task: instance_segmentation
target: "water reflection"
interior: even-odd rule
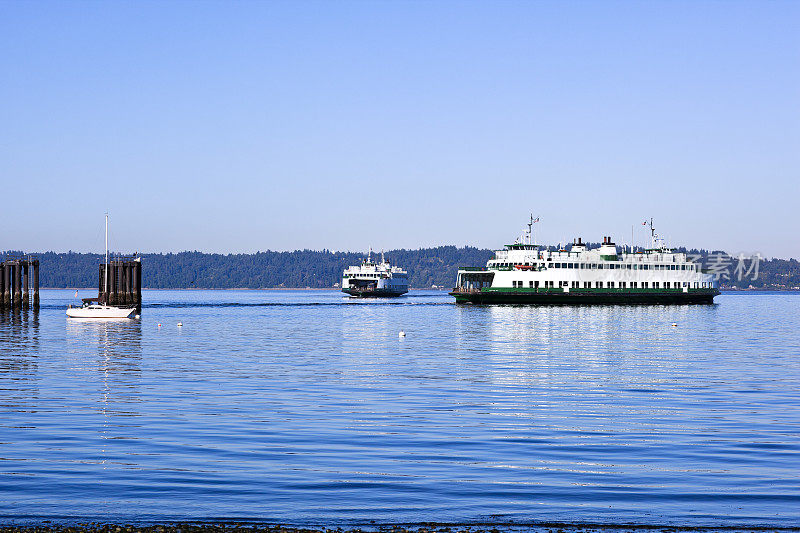
[[[2,401],[2,407],[14,410],[24,409],[24,404],[32,398],[38,397],[38,386],[36,381],[40,340],[39,309],[23,311],[17,308],[12,310],[0,310],[0,386],[3,390]]]
[[[77,365],[81,371],[97,372],[101,381],[95,385],[98,394],[96,407],[106,418],[113,415],[138,416],[138,404],[142,402],[140,389],[142,349],[141,342],[142,332],[141,323],[137,320],[67,320],[66,329],[67,343],[78,356]]]

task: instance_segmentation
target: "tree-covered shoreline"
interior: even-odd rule
[[[248,254],[221,254],[197,252],[159,253],[140,253],[143,263],[143,287],[157,289],[215,289],[330,288],[341,282],[341,274],[346,267],[360,263],[365,254],[349,252],[297,250],[288,252],[267,251]],[[774,290],[785,290],[800,287],[800,262],[795,259],[762,259],[758,261],[756,279],[752,279],[755,272],[752,258],[740,259],[720,252],[679,249],[701,260],[705,267],[719,270],[722,275],[720,281],[722,288]],[[448,287],[454,285],[457,268],[465,266],[483,266],[493,254],[491,250],[472,247],[441,246],[414,250],[404,249],[386,251],[386,259],[408,271],[412,288],[426,288],[434,285]],[[102,254],[71,252],[33,253],[41,262],[40,287],[56,288],[96,287],[98,278],[98,266],[103,260]],[[0,254],[0,258],[21,253],[10,251]]]

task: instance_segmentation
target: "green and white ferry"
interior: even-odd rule
[[[360,265],[348,267],[343,273],[342,286],[342,292],[354,297],[395,297],[400,296],[408,292],[408,273],[400,267],[394,266],[386,259],[381,251],[381,262],[372,261],[372,249],[370,248],[367,258],[362,261]]]
[[[717,280],[714,275],[702,271],[701,265],[688,260],[686,254],[667,248],[657,236],[651,218],[650,225],[652,246],[642,252],[622,253],[610,237],[604,237],[600,248],[590,249],[578,238],[568,250],[548,251],[531,242],[531,228],[535,220],[531,217],[527,232],[513,244],[505,245],[505,249],[497,251],[484,268],[459,268],[456,285],[450,294],[455,297],[457,303],[490,304],[668,304],[713,303],[713,298],[720,293]]]

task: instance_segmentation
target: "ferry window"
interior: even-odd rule
[[[643,282],[642,287],[644,288],[648,288],[648,282]]]
[[[609,282],[608,285],[609,288],[614,288],[615,284],[614,282]]]
[[[669,289],[670,287],[671,289],[670,284],[671,286],[670,282],[665,282],[665,288]]]
[[[559,263],[554,263],[554,268],[561,268],[561,264]]]
[[[561,263],[561,268],[568,268],[568,265],[565,263]]]
[[[603,288],[603,282],[596,282],[596,287],[599,288]]]
[[[653,287],[654,285],[654,288],[658,289],[659,287],[659,282],[654,282]]]
[[[535,281],[534,283],[534,287],[538,289],[539,287],[539,281]]]
[[[534,283],[533,281],[529,281],[529,288],[533,288],[534,287]]]
[[[631,288],[637,288],[638,286],[638,282],[634,282],[636,281],[632,282],[631,283]]]
[[[626,282],[620,282],[620,288],[626,288]]]

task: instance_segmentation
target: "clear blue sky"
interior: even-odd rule
[[[29,2],[0,0],[0,249],[102,251],[103,212],[112,213],[112,240],[121,251],[245,251],[307,248],[355,250],[454,244],[494,247],[514,239],[532,212],[540,216],[539,237],[552,243],[578,236],[596,241],[608,233],[618,242],[629,241],[632,224],[643,243],[642,219],[652,216],[671,243],[800,258],[800,2],[533,2],[390,2],[386,1],[332,2]]]

